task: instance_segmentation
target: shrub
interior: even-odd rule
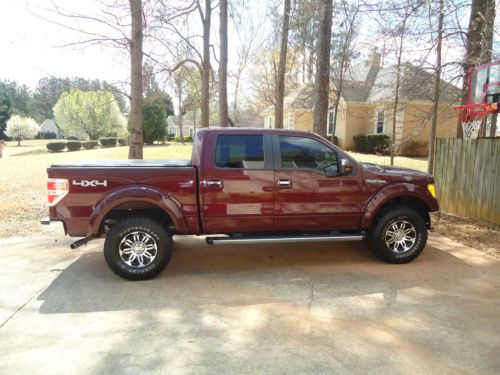
[[[50,142],[46,144],[47,149],[52,152],[59,152],[63,151],[66,147],[66,142],[62,142],[61,141],[57,142]]]
[[[78,151],[80,150],[82,146],[82,142],[78,141],[68,141],[67,143],[66,141],[66,146],[68,150],[69,151]]]
[[[185,136],[184,137],[183,136],[184,142],[192,142],[193,140],[194,139],[190,136]]]
[[[91,149],[93,149],[97,147],[99,143],[98,141],[92,141],[92,140],[90,141],[82,142],[83,147],[88,150]]]
[[[180,136],[175,136],[174,139],[175,142],[180,142],[181,140]]]
[[[120,146],[124,146],[128,145],[128,139],[126,138],[118,138],[118,143]]]
[[[412,140],[411,139],[403,143],[402,152],[401,154],[404,156],[421,156],[426,153],[428,144],[429,143],[424,141]]]
[[[364,153],[385,153],[388,148],[390,144],[390,136],[383,134],[370,134],[366,135],[360,134],[353,137],[355,143],[355,147],[356,151]]]
[[[170,136],[165,139],[169,142],[171,142],[175,141],[175,136]]]
[[[117,138],[111,137],[107,138],[101,138],[100,141],[101,146],[106,147],[113,147],[117,146]]]
[[[78,137],[74,136],[69,136],[65,138],[68,140],[76,141],[79,140]]]
[[[355,144],[355,150],[362,153],[366,152],[367,147],[366,146],[366,135],[362,134],[358,134],[360,135],[356,135],[353,137]]]
[[[57,134],[53,132],[47,131],[48,132],[43,132],[39,133],[40,138],[43,139],[57,139]]]

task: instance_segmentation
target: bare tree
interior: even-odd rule
[[[428,168],[428,173],[433,173],[436,137],[437,122],[440,92],[442,64],[442,52],[443,30],[445,10],[445,0],[440,0],[439,3],[438,28],[438,32],[436,44],[436,69],[435,76],[432,112],[431,133],[429,143]]]
[[[219,120],[222,127],[228,126],[228,110],[227,87],[227,75],[228,53],[228,7],[227,0],[220,0],[219,5],[220,23],[219,27],[220,43],[219,81]]]
[[[142,65],[143,56],[142,47],[143,40],[142,13],[142,4],[141,0],[129,0],[131,15],[130,59],[131,65],[131,87],[130,102],[131,106],[130,115],[130,138],[129,159],[143,159],[143,111],[142,107],[143,99],[143,88]]]
[[[285,82],[285,76],[289,29],[289,22],[291,6],[291,0],[284,0],[284,7],[282,27],[281,35],[280,54],[277,77],[276,92],[275,117],[275,128],[283,128],[283,110],[284,104]]]
[[[352,48],[358,27],[357,17],[360,10],[360,6],[359,3],[348,4],[347,0],[342,0],[341,4],[343,16],[340,26],[341,30],[338,49],[333,57],[335,62],[332,68],[335,86],[335,94],[333,106],[334,111],[333,128],[331,139],[332,143],[334,143],[336,127],[338,116],[338,111],[340,100],[342,96],[344,86],[344,82],[353,57],[353,52]]]
[[[202,72],[202,93],[201,116],[201,127],[209,127],[209,113],[210,91],[210,75],[211,71],[210,56],[210,38],[211,16],[212,9],[211,6],[211,0],[205,0],[205,12],[203,12],[198,1],[198,8],[203,27],[203,49]]]
[[[318,38],[318,50],[316,70],[316,77],[314,91],[314,98],[313,131],[321,136],[326,137],[326,128],[328,116],[330,72],[330,59],[331,37],[333,0],[322,0],[320,6],[320,20]]]

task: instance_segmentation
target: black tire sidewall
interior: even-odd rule
[[[370,236],[375,253],[385,260],[391,263],[405,263],[413,260],[422,252],[426,244],[427,238],[427,227],[425,221],[420,214],[410,209],[399,208],[391,210],[382,215],[375,225],[372,235]],[[416,241],[410,250],[399,253],[393,251],[385,244],[385,234],[390,225],[399,220],[404,220],[409,222],[415,227],[416,233]]]
[[[170,260],[171,254],[171,239],[166,230],[158,223],[148,218],[137,217],[135,218],[126,219],[114,226],[108,234],[105,242],[104,251],[105,259],[109,266],[116,274],[129,280],[143,280],[151,278],[157,275],[163,270]],[[122,239],[128,234],[136,231],[142,231],[152,236],[157,244],[157,254],[152,263],[142,268],[135,268],[128,265],[121,259],[119,252],[119,246]]]

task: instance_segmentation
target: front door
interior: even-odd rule
[[[349,229],[359,227],[362,215],[361,199],[362,187],[359,171],[353,170],[348,174],[341,174],[341,159],[347,157],[327,143],[311,137],[303,136],[275,135],[273,141],[276,191],[275,196],[275,215],[274,226],[276,231],[303,230],[324,230]]]
[[[229,233],[273,231],[274,175],[272,164],[271,136],[256,133],[242,134],[220,132],[216,137],[209,138],[204,151],[204,165],[201,177],[201,204],[204,229],[205,233]]]

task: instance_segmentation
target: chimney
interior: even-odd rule
[[[374,48],[368,57],[368,61],[372,64],[377,67],[380,67],[381,58],[381,54],[375,49]]]

